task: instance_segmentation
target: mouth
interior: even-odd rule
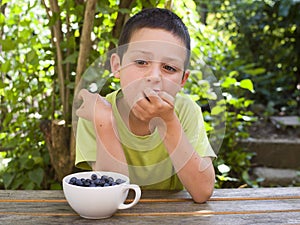
[[[152,89],[156,94],[157,92],[157,94],[161,92],[161,90],[159,89]],[[144,98],[148,101],[150,102],[150,99],[145,95],[147,94],[143,93]]]

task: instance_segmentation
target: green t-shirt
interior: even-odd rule
[[[116,103],[117,98],[123,93],[120,91],[114,91],[105,97],[112,105],[113,112],[116,122],[119,136],[127,161],[129,172],[130,182],[140,185],[142,189],[165,190],[182,190],[183,186],[175,172],[168,154],[160,137],[156,130],[150,135],[142,136],[138,136],[129,131],[118,111]],[[195,102],[185,95],[177,94],[175,101],[175,111],[180,121],[186,136],[194,148],[200,156],[216,157],[216,156],[209,143],[206,133],[201,108]],[[92,169],[87,162],[94,162],[96,158],[96,139],[93,124],[89,121],[83,119],[79,119],[77,127],[76,144],[76,158],[75,163],[76,167],[84,169]]]

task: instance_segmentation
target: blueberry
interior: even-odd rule
[[[101,182],[102,181],[98,178],[95,180],[94,181],[95,185],[99,186]]]
[[[77,177],[76,179],[76,177],[72,177],[69,181],[69,184],[76,184]]]
[[[116,180],[116,184],[120,184],[125,182],[126,181],[119,178]]]
[[[78,179],[76,181],[76,185],[79,186],[83,186],[83,184],[82,180]]]
[[[100,186],[102,186],[103,187],[106,182],[104,182],[106,181],[101,179],[100,182]]]
[[[85,184],[83,185],[87,187],[90,186],[91,183],[88,181],[86,181],[82,184]]]
[[[106,184],[107,182],[110,186],[114,181],[115,180],[111,177],[110,177],[106,180]]]
[[[91,177],[92,180],[96,180],[98,178],[96,174],[92,174]]]
[[[113,177],[110,177],[106,175],[102,175],[101,178],[97,178],[99,177],[95,174],[92,174],[90,178],[92,179],[86,178],[88,179],[83,178],[79,178],[73,177],[69,180],[69,184],[85,187],[100,187],[113,186],[121,184],[127,181],[124,180],[119,178],[115,181]]]
[[[78,179],[75,177],[73,177],[69,180],[72,182],[76,181]]]
[[[105,180],[105,182],[108,178],[108,176],[104,175],[102,175],[101,178],[101,180]]]
[[[90,183],[89,187],[96,187],[96,184],[94,183]]]

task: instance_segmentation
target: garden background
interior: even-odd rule
[[[0,189],[61,189],[61,180],[63,176],[77,170],[74,166],[74,135],[72,129],[72,106],[75,89],[87,68],[97,59],[115,47],[123,24],[129,16],[144,8],[153,7],[161,7],[170,9],[179,15],[189,28],[192,40],[192,55],[190,68],[193,73],[183,91],[190,94],[202,108],[205,119],[207,132],[218,140],[222,140],[219,147],[218,157],[214,162],[216,173],[216,188],[235,187],[259,187],[262,179],[253,175],[253,165],[251,160],[256,155],[239,144],[242,140],[246,140],[254,129],[256,133],[271,126],[270,116],[300,116],[300,0],[187,0],[183,1],[161,0],[40,0],[22,0],[18,1],[0,0],[0,144]],[[102,94],[108,93],[119,86],[116,80],[109,78],[102,90]],[[299,138],[298,129],[292,131],[293,138]],[[216,90],[221,90],[221,98],[217,98]]]

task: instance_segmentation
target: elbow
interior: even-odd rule
[[[197,203],[204,203],[208,201],[212,195],[214,190],[213,186],[212,188],[204,190],[202,190],[197,193],[193,195],[191,195],[193,199],[194,202]]]

